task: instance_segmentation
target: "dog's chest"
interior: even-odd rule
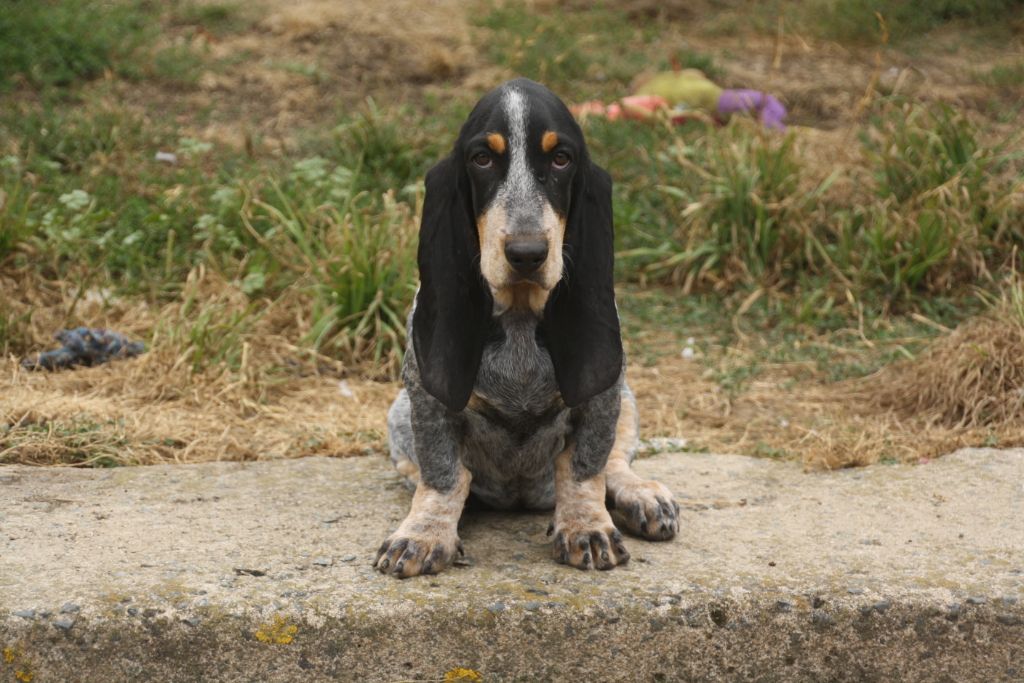
[[[508,419],[541,418],[562,407],[551,358],[536,338],[536,322],[533,318],[509,313],[500,317],[501,334],[485,346],[471,404],[482,411],[493,411]]]

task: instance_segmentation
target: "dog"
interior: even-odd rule
[[[625,365],[613,285],[612,181],[608,173],[590,160],[581,129],[563,102],[546,87],[524,78],[507,82],[484,96],[470,113],[450,154],[427,172],[418,256],[420,283],[408,324],[409,342],[402,369],[404,386],[388,412],[390,459],[415,490],[408,516],[380,547],[374,565],[381,572],[403,578],[442,571],[463,551],[457,525],[469,494],[492,508],[553,510],[554,560],[581,569],[610,569],[628,562],[629,553],[611,515],[625,531],[649,540],[671,540],[678,531],[679,508],[667,486],[638,477],[630,468],[638,442],[637,403],[624,378]]]

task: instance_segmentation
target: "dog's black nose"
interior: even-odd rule
[[[546,240],[534,238],[516,239],[511,237],[507,239],[504,251],[509,264],[520,274],[527,275],[537,270],[544,262],[548,254],[548,244]]]

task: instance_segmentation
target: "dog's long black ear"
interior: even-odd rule
[[[467,178],[460,162],[454,153],[433,167],[426,176],[426,190],[419,239],[418,258],[420,286],[413,315],[413,344],[421,380],[426,391],[454,411],[462,410],[469,400],[480,364],[487,324],[492,303],[479,271],[479,238],[473,226],[472,209]]]
[[[564,237],[565,264],[563,277],[546,304],[542,327],[546,344],[553,362],[557,382],[564,401],[570,407],[577,406],[613,385],[621,373],[623,354],[618,316],[614,296],[614,238],[612,208],[612,182],[609,174],[585,157],[575,180]]]

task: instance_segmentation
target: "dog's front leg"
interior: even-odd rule
[[[586,405],[576,410],[574,417],[576,425],[570,445],[555,457],[555,513],[551,528],[554,534],[553,550],[556,561],[582,569],[609,569],[627,562],[630,557],[606,507],[606,481],[604,468],[615,437],[615,428],[619,410],[619,384],[595,397]]]
[[[417,575],[438,573],[450,564],[462,547],[457,531],[457,526],[470,486],[470,474],[461,464],[457,483],[449,491],[440,491],[421,481],[417,486],[409,514],[394,533],[381,545],[375,565],[382,573],[390,573],[399,578],[406,578]]]
[[[455,417],[447,412],[441,404],[415,385],[410,390],[414,443],[420,466],[420,476],[408,515],[398,528],[380,547],[374,566],[380,571],[400,578],[437,573],[448,566],[462,549],[457,529],[463,508],[470,490],[471,474],[459,459],[458,429],[454,423]]]
[[[630,557],[620,533],[616,528],[605,506],[605,476],[603,472],[581,481],[577,480],[573,473],[573,449],[569,448],[556,457],[555,474],[556,505],[552,529],[555,535],[553,549],[556,561],[582,569],[595,568],[605,570],[626,563]]]

